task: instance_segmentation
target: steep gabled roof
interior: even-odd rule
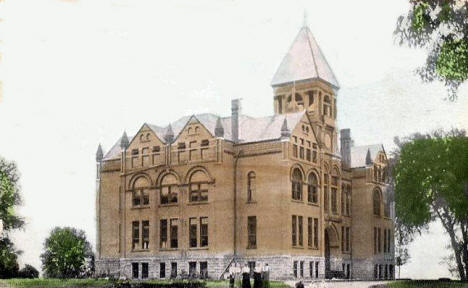
[[[380,151],[385,151],[383,145],[381,144],[374,144],[372,145],[359,146],[351,147],[351,168],[366,167],[368,164],[369,157],[373,162]]]
[[[121,145],[122,135],[115,143],[111,148],[105,155],[103,159],[104,160],[108,160],[120,158],[120,154],[122,151]],[[133,136],[127,138],[132,139],[133,139]]]
[[[312,33],[308,27],[304,25],[301,29],[295,39],[288,52],[283,59],[273,78],[271,85],[274,86],[300,81],[314,79],[319,79],[328,83],[335,88],[339,88],[339,84],[333,72],[325,58]]]

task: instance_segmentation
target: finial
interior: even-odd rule
[[[101,162],[103,158],[103,151],[100,143],[98,146],[98,148],[96,154],[96,162]]]
[[[215,131],[215,137],[224,137],[224,128],[222,124],[221,119],[222,118],[218,117],[216,122]]]
[[[128,137],[126,133],[126,132],[125,130],[121,138],[120,147],[123,149],[127,149],[128,145],[129,145],[129,141]]]
[[[308,11],[304,10],[303,21],[303,27],[308,27],[308,17],[307,12]]]
[[[167,143],[172,143],[174,139],[173,140],[174,136],[174,133],[172,129],[171,124],[169,124],[165,134],[164,138]]]
[[[281,129],[281,137],[283,138],[287,138],[291,135],[290,131],[288,127],[287,120],[287,119],[285,116]]]

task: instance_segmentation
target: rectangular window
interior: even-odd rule
[[[315,147],[312,153],[312,161],[315,163],[317,163],[317,151],[315,149]]]
[[[313,269],[314,263],[315,262],[311,261],[309,263],[309,277],[312,278],[313,278]]]
[[[333,214],[337,214],[337,189],[335,188],[331,188],[331,198],[332,212]]]
[[[381,253],[381,228],[378,228],[378,253]]]
[[[298,278],[298,261],[294,261],[293,264],[293,273],[295,278]]]
[[[132,250],[137,249],[139,242],[139,233],[140,235],[139,226],[139,222],[137,221],[133,221],[132,224]]]
[[[200,262],[200,274],[203,279],[209,278],[208,277],[208,262],[204,261],[202,262]]]
[[[384,246],[383,244],[384,253],[388,252],[387,251],[387,229],[384,229]]]
[[[167,248],[167,231],[168,227],[167,223],[167,219],[161,219],[160,222],[160,248]]]
[[[160,263],[160,278],[165,278],[166,276],[166,270],[165,263]]]
[[[297,244],[297,216],[293,215],[292,218],[292,246],[296,246]]]
[[[190,185],[190,202],[207,201],[208,199],[208,185],[205,183],[195,183]]]
[[[171,219],[170,222],[170,240],[171,248],[178,248],[178,222],[177,224],[178,219]]]
[[[318,230],[319,226],[318,228],[318,218],[314,218],[314,247],[317,248],[319,247],[319,242],[318,238],[319,240]]]
[[[301,146],[299,152],[300,159],[304,159],[304,147]]]
[[[315,262],[315,278],[318,278],[319,270],[319,262],[317,262],[319,261]]]
[[[348,251],[349,253],[350,249],[350,227],[346,227],[346,251]]]
[[[208,247],[208,218],[206,217],[201,217],[200,220],[200,247]]]
[[[139,154],[139,150],[137,149],[132,149],[132,155],[138,155]]]
[[[186,146],[185,142],[179,142],[178,145],[178,149],[181,150],[185,149],[186,147]]]
[[[341,249],[343,253],[345,250],[345,228],[343,225],[341,228]]]
[[[196,272],[196,262],[189,262],[189,277],[193,278],[194,276],[195,278]]]
[[[197,218],[190,218],[189,221],[189,247],[194,248],[192,247],[197,247]]]
[[[341,192],[341,214],[344,215],[345,215],[345,187],[343,184]]]
[[[207,139],[205,139],[201,141],[201,146],[208,146],[209,144],[209,140]]]
[[[297,158],[298,156],[298,146],[295,144],[293,144],[293,157]]]
[[[171,187],[169,186],[163,186],[162,188],[161,186],[160,203],[161,204],[168,204],[169,202],[169,196]]]
[[[311,161],[311,150],[310,149],[306,149],[306,159],[307,161]]]
[[[177,263],[175,262],[171,262],[171,273],[170,277],[174,279],[175,278],[177,277]]]
[[[149,221],[145,220],[147,221],[142,221],[142,249],[149,249]]]
[[[257,245],[256,240],[256,216],[248,216],[248,248],[256,248]]]
[[[308,217],[308,247],[312,247],[313,245],[313,233],[312,235],[313,228],[312,230],[313,224],[313,219],[310,217]]]
[[[377,254],[377,229],[378,228],[374,227],[374,254]]]
[[[148,278],[149,272],[149,270],[148,263],[142,263],[142,274],[141,278],[144,279]]]
[[[298,216],[298,237],[299,235],[298,240],[299,246],[303,246],[303,218],[302,216]]]
[[[156,153],[160,152],[161,148],[160,150],[160,146],[153,146],[152,148],[152,152],[155,153]]]
[[[304,278],[304,261],[300,261],[300,277],[303,278]]]
[[[138,279],[139,275],[139,263],[132,263],[132,278],[137,279]]]

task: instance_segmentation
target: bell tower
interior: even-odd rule
[[[277,70],[271,83],[274,93],[274,110],[275,114],[281,114],[292,113],[306,110],[310,120],[316,124],[323,133],[319,133],[325,144],[333,152],[337,151],[336,142],[336,118],[337,114],[336,103],[336,97],[339,86],[338,82],[324,55],[321,50],[306,23],[304,23]]]

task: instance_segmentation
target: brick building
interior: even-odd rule
[[[242,114],[240,99],[232,100],[232,113],[229,117],[207,114],[185,116],[165,127],[144,123],[133,138],[124,134],[104,156],[100,145],[97,154],[97,185],[96,202],[97,224],[97,275],[110,274],[134,278],[166,278],[179,276],[183,273],[206,275],[211,278],[221,278],[231,266],[241,262],[252,267],[269,263],[272,279],[346,277],[358,279],[393,278],[394,273],[393,208],[392,198],[387,188],[387,158],[383,145],[354,146],[349,129],[338,131],[336,123],[336,103],[339,84],[308,27],[303,26],[272,80],[274,116],[256,118]]]

